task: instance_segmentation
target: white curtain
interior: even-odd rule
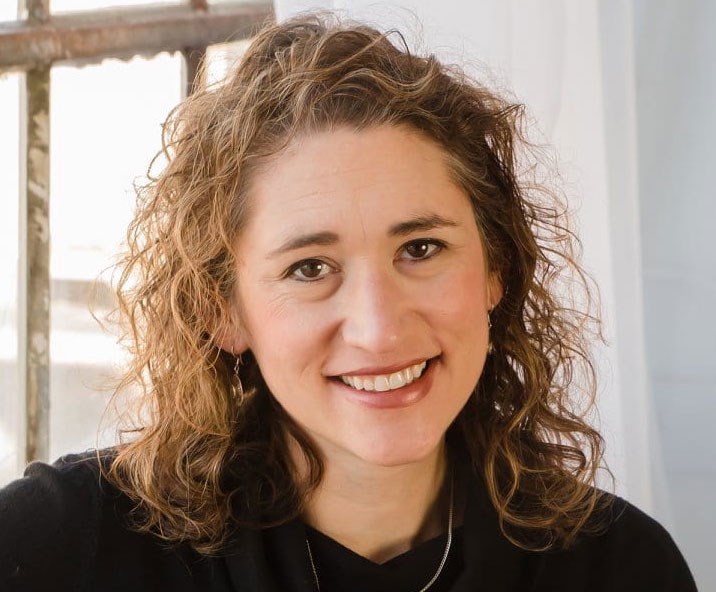
[[[314,8],[337,9],[350,18],[366,21],[383,29],[398,27],[410,41],[449,62],[458,63],[499,90],[513,91],[519,100],[525,103],[549,142],[556,147],[562,175],[573,206],[578,209],[578,231],[584,246],[584,263],[600,286],[608,346],[598,349],[600,382],[599,423],[607,441],[607,461],[616,477],[616,491],[668,525],[670,521],[666,500],[655,508],[654,482],[661,478],[661,462],[653,426],[643,340],[634,95],[632,16],[629,2],[589,0],[482,0],[476,3],[454,0],[389,3],[294,0],[275,0],[278,21]]]

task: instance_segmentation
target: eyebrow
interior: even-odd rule
[[[428,214],[419,216],[393,225],[389,228],[388,235],[392,237],[401,237],[409,235],[415,232],[432,230],[443,227],[456,227],[459,223],[435,214]],[[336,233],[328,231],[311,233],[290,238],[277,248],[269,253],[269,258],[274,258],[288,252],[312,246],[330,246],[339,242],[339,237]]]
[[[410,220],[396,224],[390,227],[388,235],[392,237],[406,236],[414,232],[431,230],[443,227],[455,227],[459,224],[454,221],[435,214],[429,214],[416,217]]]
[[[331,232],[323,231],[290,238],[279,247],[268,254],[269,258],[273,258],[288,252],[311,246],[326,246],[336,244],[339,240],[338,234]]]

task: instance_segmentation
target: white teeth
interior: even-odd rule
[[[351,376],[347,375],[339,377],[344,383],[358,390],[382,392],[399,388],[411,383],[422,375],[427,363],[424,361],[394,373],[386,375],[368,376]]]
[[[390,384],[388,376],[379,376],[374,379],[374,390],[378,392],[382,392],[390,390]]]
[[[390,389],[400,388],[406,384],[406,381],[402,372],[396,372],[398,373],[391,374],[389,379],[389,383]]]

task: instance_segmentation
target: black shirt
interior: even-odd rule
[[[132,503],[101,478],[94,456],[66,456],[52,466],[35,462],[28,467],[24,477],[0,490],[0,591],[5,592],[65,591],[142,592],[154,591],[189,592],[315,592],[315,582],[305,546],[307,527],[299,521],[263,530],[241,529],[218,556],[203,557],[184,544],[170,548],[152,535],[135,533],[124,525]],[[451,566],[449,592],[692,592],[697,589],[685,561],[668,533],[655,521],[619,497],[615,499],[613,521],[604,535],[583,538],[566,551],[529,552],[512,545],[500,532],[496,514],[477,478],[470,481],[462,530],[460,560]],[[324,572],[332,556],[313,532],[311,540],[321,547],[316,556]],[[351,588],[341,586],[341,592],[350,592]],[[336,592],[328,587],[322,592]]]

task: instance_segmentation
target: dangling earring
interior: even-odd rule
[[[493,353],[494,349],[491,337],[491,333],[492,325],[490,314],[491,313],[491,309],[487,311],[488,334],[488,342],[487,353],[488,355]]]
[[[244,390],[241,381],[239,373],[241,364],[241,357],[240,355],[236,357],[235,363],[233,369],[233,373],[231,377],[231,389],[233,397],[239,405],[243,402],[244,398]]]

